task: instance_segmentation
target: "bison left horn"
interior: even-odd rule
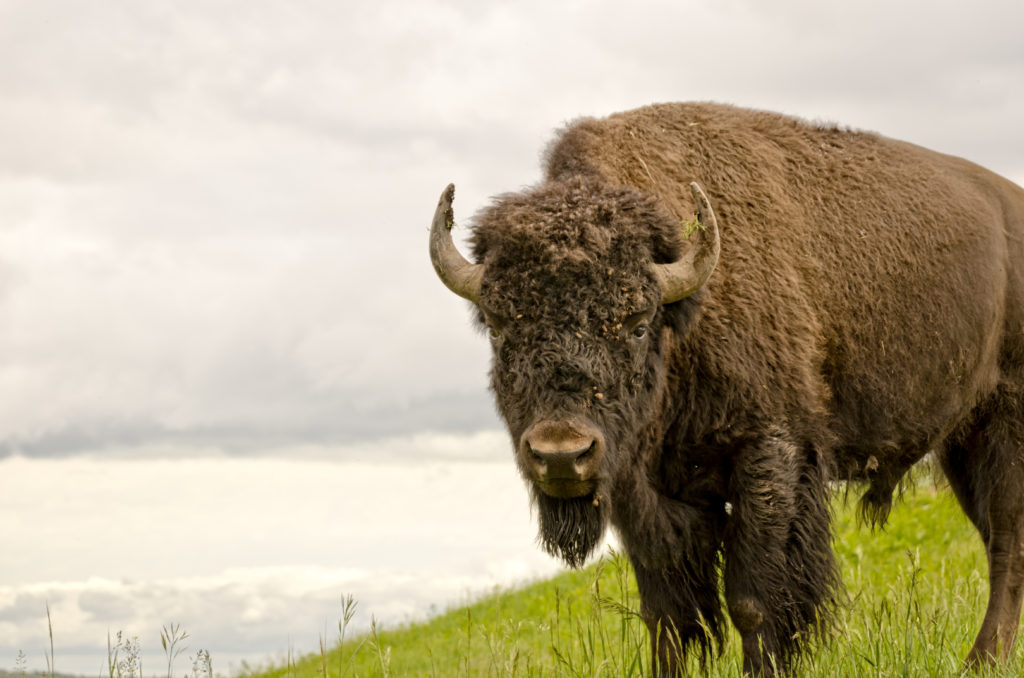
[[[696,237],[683,257],[674,263],[655,265],[655,273],[662,291],[662,304],[672,303],[683,299],[693,294],[705,284],[717,264],[720,252],[720,240],[716,218],[707,197],[696,182],[691,182],[690,188],[698,209],[698,225],[695,231]]]
[[[472,263],[465,259],[455,246],[451,235],[454,219],[452,204],[454,197],[454,184],[449,184],[442,194],[437,206],[432,222],[430,240],[430,255],[435,271],[444,284],[454,293],[475,303],[479,298],[483,269],[482,265]]]

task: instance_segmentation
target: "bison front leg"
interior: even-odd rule
[[[650,635],[653,674],[655,678],[674,678],[684,675],[685,652],[694,645],[705,659],[714,641],[721,641],[719,620],[720,608],[714,554],[710,552],[708,560],[702,567],[683,566],[688,572],[677,567],[652,569],[633,559],[634,570],[641,601],[641,612]]]
[[[641,613],[650,632],[652,655],[652,672],[656,678],[674,678],[683,674],[685,654],[691,648],[697,648],[705,659],[716,643],[720,645],[723,639],[723,617],[719,597],[719,567],[721,552],[723,515],[705,504],[686,503],[660,493],[649,481],[643,471],[620,476],[612,495],[623,499],[613,503],[613,521],[633,565],[641,601]]]
[[[738,451],[729,485],[731,512],[725,533],[725,589],[729,615],[742,637],[745,674],[767,676],[787,673],[808,634],[828,615],[839,580],[831,547],[830,517],[824,474],[814,449],[798,446],[781,433],[775,433]]]

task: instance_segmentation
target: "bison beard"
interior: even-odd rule
[[[567,499],[555,498],[534,489],[533,494],[538,509],[539,519],[539,541],[548,554],[560,558],[573,569],[581,567],[599,544],[607,524],[606,504],[598,502],[596,506],[593,495]]]

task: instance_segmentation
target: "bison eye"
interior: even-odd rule
[[[650,325],[654,318],[657,308],[649,308],[632,314],[623,321],[620,326],[623,332],[620,336],[624,339],[629,339],[638,340],[647,338]]]
[[[501,333],[498,329],[493,326],[488,326],[488,336],[491,341],[496,341],[501,338]]]

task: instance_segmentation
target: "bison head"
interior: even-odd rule
[[[665,382],[666,305],[681,303],[702,287],[717,263],[719,248],[717,223],[706,197],[697,184],[690,184],[700,220],[687,224],[669,214],[651,195],[590,180],[576,178],[501,197],[475,219],[472,242],[476,264],[464,259],[451,241],[453,185],[443,192],[432,224],[430,250],[437,275],[455,293],[474,302],[493,349],[491,387],[513,440],[517,463],[538,508],[541,544],[572,566],[580,566],[600,541],[616,501],[631,501],[613,491],[623,473],[637,473],[644,433],[656,418]]]

